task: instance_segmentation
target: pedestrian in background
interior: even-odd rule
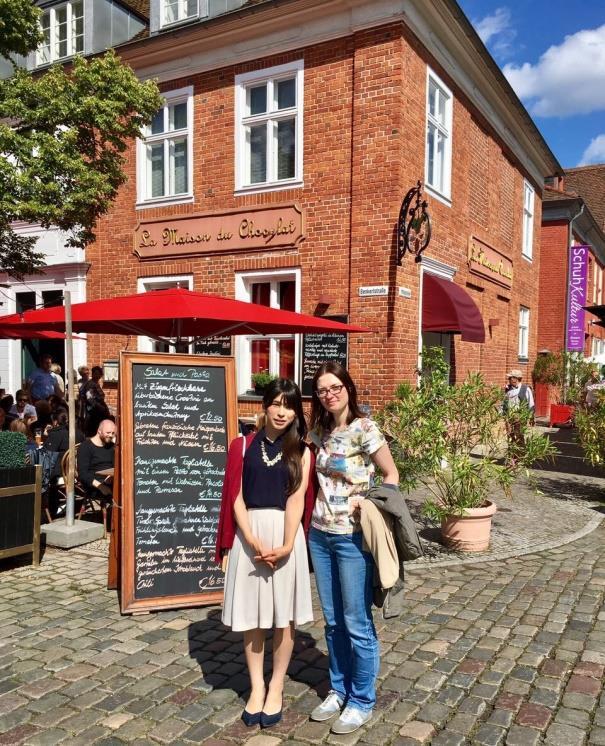
[[[309,535],[309,547],[325,622],[325,633],[329,656],[330,694],[311,714],[311,720],[323,721],[340,714],[331,729],[334,734],[352,733],[371,719],[376,700],[376,680],[380,666],[379,645],[372,615],[374,563],[371,553],[364,550],[360,519],[360,504],[372,484],[376,466],[383,475],[383,486],[397,488],[398,472],[385,439],[377,425],[362,412],[357,402],[356,388],[347,370],[334,361],[322,364],[314,376],[310,439],[316,448],[316,470],[320,488],[315,502]]]

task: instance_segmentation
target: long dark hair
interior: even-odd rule
[[[265,411],[277,399],[283,401],[285,407],[295,412],[295,418],[284,433],[282,437],[282,457],[288,468],[289,473],[288,488],[288,495],[296,491],[302,482],[302,458],[305,447],[305,440],[307,432],[307,426],[303,411],[301,394],[298,385],[289,379],[283,378],[278,378],[273,380],[266,386],[263,398],[263,407]]]
[[[336,361],[329,361],[322,364],[315,373],[312,384],[313,394],[310,422],[310,429],[322,432],[330,430],[334,423],[332,416],[323,406],[317,394],[317,384],[320,377],[326,374],[331,374],[338,378],[348,392],[349,402],[349,411],[347,417],[347,424],[349,424],[355,419],[364,417],[363,413],[359,408],[357,401],[357,393],[355,385],[351,377],[346,368]]]

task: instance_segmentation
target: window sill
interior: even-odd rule
[[[522,364],[526,364],[529,362],[529,358],[527,357],[518,356],[518,363]]]
[[[137,210],[168,206],[180,204],[192,203],[194,200],[193,194],[187,194],[185,195],[173,196],[140,201],[136,203],[136,208]]]
[[[250,391],[246,391],[242,393],[239,393],[237,397],[238,401],[243,402],[263,402],[263,396],[259,394],[256,394]]]
[[[533,255],[529,255],[525,253],[522,251],[521,255],[523,259],[525,259],[528,263],[532,264],[533,262]]]
[[[424,188],[425,192],[432,196],[440,202],[449,207],[453,206],[452,205],[452,199],[437,190],[429,185],[425,183]]]
[[[194,22],[200,20],[208,18],[208,14],[200,15],[196,14],[188,17],[179,19],[170,23],[166,23],[159,25],[158,32],[169,31]]]
[[[243,196],[253,194],[258,194],[268,192],[272,192],[303,188],[304,184],[303,180],[292,180],[285,182],[270,183],[259,185],[252,185],[243,187],[239,187],[234,190],[234,196]]]

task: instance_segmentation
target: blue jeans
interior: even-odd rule
[[[376,700],[375,683],[380,664],[379,655],[379,645],[371,611],[374,564],[371,554],[362,551],[362,532],[344,535],[327,533],[311,527],[309,534],[309,547],[315,573],[316,581],[325,621],[325,634],[329,655],[329,667],[331,687],[346,703],[364,711],[372,710]]]

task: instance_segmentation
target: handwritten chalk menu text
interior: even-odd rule
[[[348,346],[348,335],[343,333],[312,333],[303,335],[302,370],[302,381],[301,392],[303,396],[313,396],[312,381],[315,373],[322,363],[329,361],[337,361],[347,368]],[[347,316],[332,316],[327,318],[345,323],[349,320]]]
[[[225,365],[199,364],[199,358],[189,357],[194,364],[133,363],[131,371],[132,431],[132,519],[134,566],[133,599],[177,598],[172,605],[178,605],[178,597],[190,597],[203,593],[222,591],[224,577],[220,568],[214,564],[214,552],[227,450],[230,436],[227,425],[227,378]]]

